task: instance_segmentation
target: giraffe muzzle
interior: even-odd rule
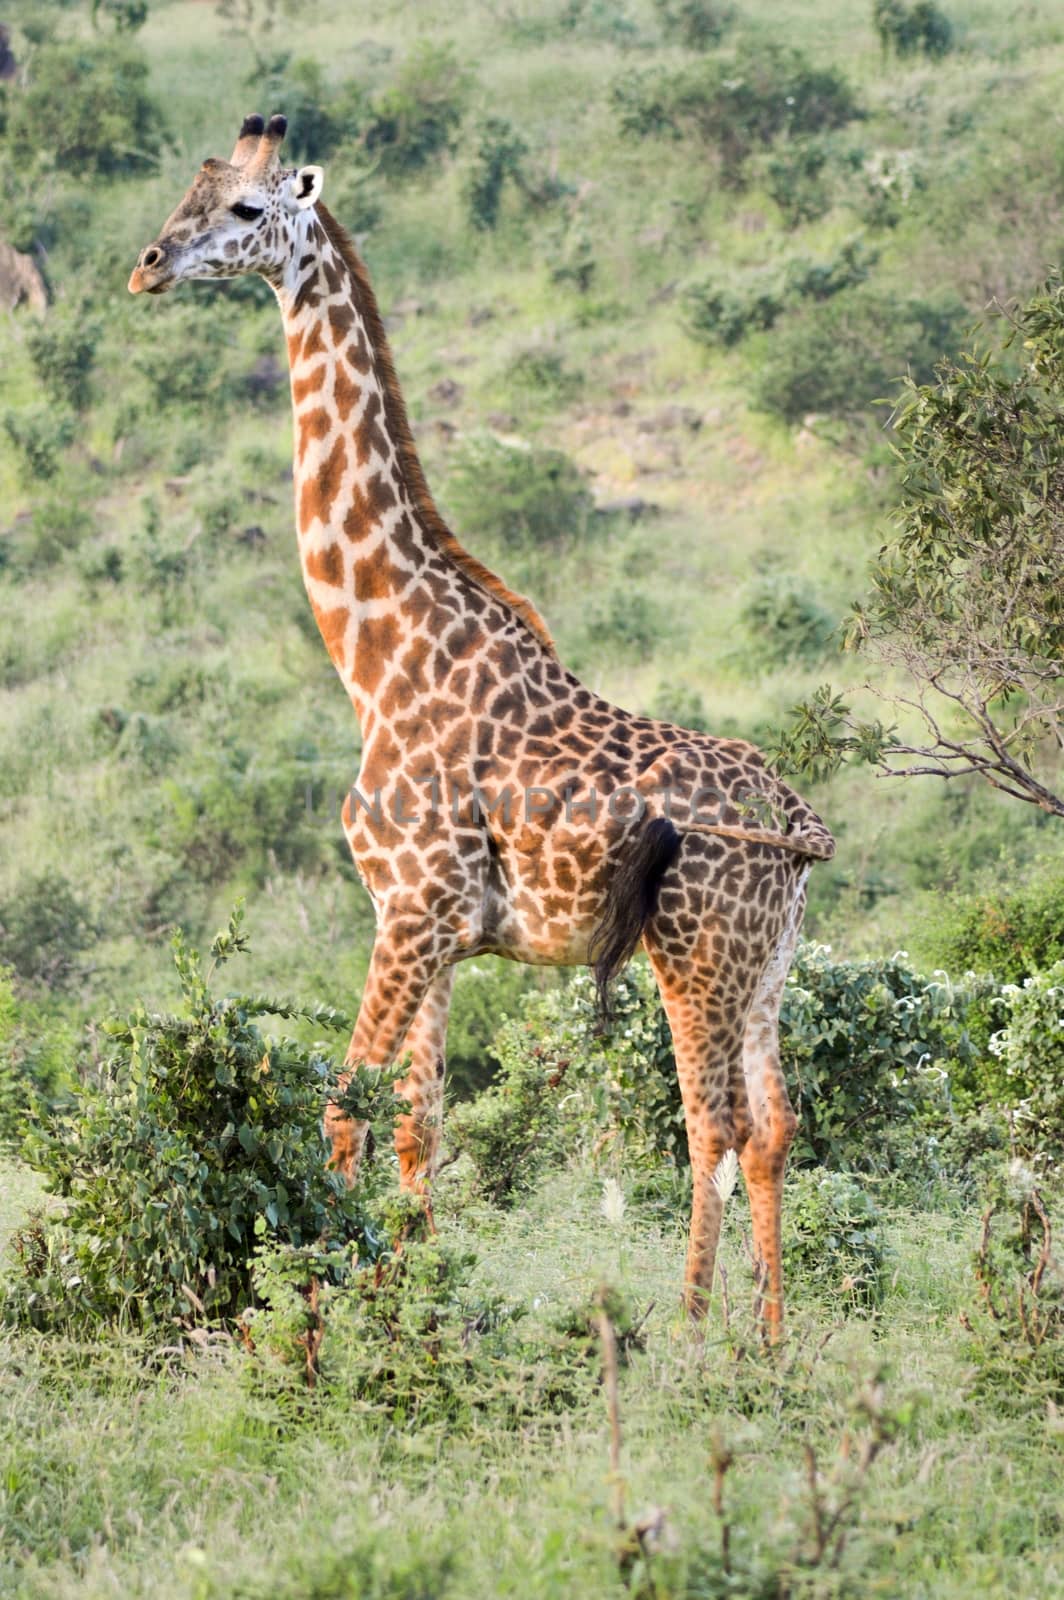
[[[170,254],[166,247],[160,243],[154,243],[143,250],[128,282],[128,290],[134,294],[145,292],[152,294],[160,294],[172,287],[173,281]]]

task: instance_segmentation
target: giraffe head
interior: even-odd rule
[[[278,155],[287,125],[285,117],[274,114],[266,124],[260,115],[246,117],[230,161],[213,158],[206,160],[182,201],[167,220],[156,240],[143,250],[129,280],[130,292],[162,293],[184,280],[229,277],[257,273],[278,284],[300,231],[297,222],[301,213],[312,208],[321,194],[323,175],[320,167],[282,168]]]

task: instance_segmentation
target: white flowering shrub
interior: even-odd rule
[[[1006,985],[1001,992],[1005,1026],[991,1038],[990,1047],[996,1068],[992,1084],[999,1102],[1012,1112],[1017,1147],[1038,1160],[1041,1167],[1059,1165],[1064,1153],[1064,959],[1049,968],[1026,979],[1022,986]]]

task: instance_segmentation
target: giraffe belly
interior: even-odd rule
[[[532,851],[503,847],[493,862],[485,892],[482,949],[508,958],[535,965],[586,965],[588,942],[601,917],[604,898],[603,839],[584,839],[560,845],[548,836],[541,837]]]

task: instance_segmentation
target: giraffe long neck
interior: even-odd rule
[[[413,628],[438,641],[456,624],[489,613],[500,599],[541,648],[551,648],[544,627],[530,607],[460,548],[440,518],[428,492],[410,434],[373,292],[350,242],[323,208],[309,213],[278,294],[287,335],[295,425],[294,478],[299,546],[305,584],[323,639],[365,729],[381,684],[396,670],[400,650]]]

